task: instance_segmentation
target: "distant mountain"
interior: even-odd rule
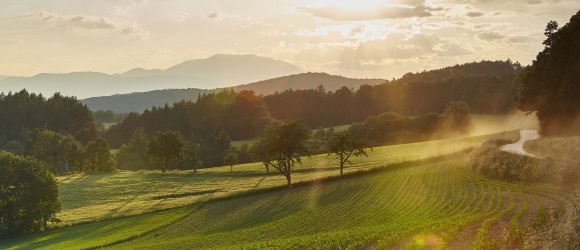
[[[31,77],[0,77],[0,92],[17,91],[25,88],[30,92],[41,93],[45,95],[51,95],[56,92],[81,98],[112,95],[117,94],[149,91],[161,89],[188,88],[209,89],[233,86],[245,83],[258,81],[286,75],[301,73],[301,69],[294,65],[279,60],[251,55],[215,55],[208,58],[187,61],[164,70],[154,69],[150,70],[139,68],[133,69],[121,74],[107,74],[95,72],[79,72],[59,74],[42,73]]]
[[[243,90],[251,90],[258,94],[268,95],[277,91],[280,92],[289,89],[313,89],[320,85],[321,85],[328,91],[334,91],[344,87],[358,89],[359,86],[364,85],[377,85],[386,81],[383,79],[359,79],[347,78],[342,76],[332,75],[325,73],[312,73],[305,73],[280,77],[248,84],[240,85],[232,88],[238,91]]]
[[[141,93],[137,93],[89,98],[82,101],[92,110],[111,110],[117,112],[141,112],[154,106],[161,106],[166,103],[171,104],[184,100],[196,100],[198,94],[208,93],[214,91],[219,91],[220,89],[207,90],[201,89],[167,89]],[[371,85],[377,85],[382,83],[386,80],[378,79],[356,79],[322,73],[302,73],[241,85],[232,88],[237,91],[246,90],[252,90],[258,94],[267,95],[275,93],[276,91],[281,92],[288,89],[312,89],[321,85],[328,91],[334,91],[344,86],[355,89],[364,84]],[[146,71],[139,70],[132,73],[147,74]]]
[[[93,97],[82,100],[81,101],[94,111],[101,110],[111,110],[118,113],[141,112],[153,106],[164,106],[166,103],[170,105],[181,100],[196,100],[199,94],[209,93],[216,90],[195,89],[192,88],[188,89],[178,89],[158,90],[146,92],[112,95],[113,96]]]

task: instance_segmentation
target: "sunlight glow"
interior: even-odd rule
[[[321,6],[331,6],[351,10],[365,10],[372,9],[377,7],[390,5],[390,1],[380,0],[360,0],[356,1],[348,0],[318,0],[312,1],[314,5]]]

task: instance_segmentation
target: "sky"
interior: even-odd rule
[[[553,19],[564,25],[580,8],[580,0],[387,0],[383,1],[371,0],[211,0],[0,0],[0,76],[30,76],[40,73],[59,73],[85,71],[120,73],[137,67],[164,69],[187,60],[208,57],[215,54],[254,54],[290,62],[306,71],[325,72],[352,77],[389,79],[403,74],[480,60],[513,60],[529,65],[542,48],[543,32],[547,22]]]

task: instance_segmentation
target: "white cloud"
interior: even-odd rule
[[[57,27],[72,29],[93,30],[112,30],[124,35],[135,37],[141,39],[146,39],[148,36],[148,32],[142,29],[136,24],[128,24],[103,17],[99,17],[78,15],[67,15],[69,16],[59,15],[44,11],[40,11],[33,13],[29,13],[24,16],[26,19],[40,22]]]
[[[444,10],[440,7],[430,7],[423,4],[412,6],[403,6],[399,5],[383,6],[378,6],[373,8],[363,9],[352,9],[333,6],[311,7],[300,7],[297,9],[299,12],[308,13],[314,16],[330,19],[346,21],[375,20],[373,19],[392,19],[416,17],[424,17],[433,16],[436,12]]]
[[[488,41],[492,41],[501,40],[505,38],[506,37],[498,32],[493,31],[489,31],[487,32],[483,32],[478,34],[477,37],[481,40]]]

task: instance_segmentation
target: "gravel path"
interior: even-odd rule
[[[500,149],[504,151],[533,157],[538,157],[525,151],[523,147],[525,142],[532,140],[534,140],[539,139],[539,135],[538,130],[520,130],[520,140],[515,143],[503,145]]]

